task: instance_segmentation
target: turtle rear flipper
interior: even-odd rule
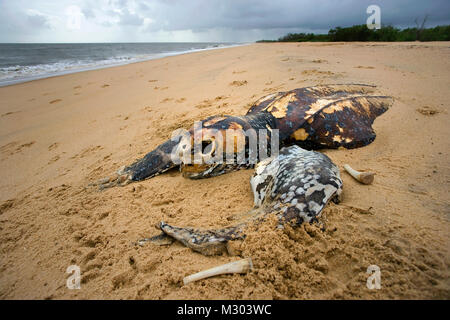
[[[202,230],[190,228],[184,228],[172,226],[161,221],[160,227],[163,232],[169,236],[174,238],[193,250],[205,255],[216,255],[227,251],[227,242],[231,240],[236,240],[244,238],[241,225],[236,225],[231,227],[218,230]]]

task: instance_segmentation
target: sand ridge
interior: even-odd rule
[[[0,88],[0,159],[3,178],[0,185],[0,298],[91,299],[97,298],[164,299],[305,299],[450,298],[449,265],[449,215],[450,211],[449,124],[450,43],[309,43],[261,44],[188,54],[128,65],[67,75]],[[179,127],[188,128],[198,119],[220,114],[241,115],[259,98],[269,93],[324,83],[363,83],[377,85],[380,94],[394,96],[395,102],[391,109],[375,121],[376,141],[367,147],[351,150],[323,150],[340,167],[344,184],[343,203],[326,207],[320,224],[279,230],[272,219],[250,231],[245,241],[234,244],[238,256],[252,257],[256,270],[246,275],[226,275],[183,286],[181,280],[185,275],[237,259],[229,255],[205,257],[177,243],[167,246],[136,246],[134,241],[159,233],[155,225],[162,220],[175,225],[210,228],[228,225],[232,216],[252,208],[252,196],[249,183],[251,169],[199,181],[184,179],[175,169],[149,180],[100,192],[86,186],[140,157],[170,137],[171,132]],[[372,186],[360,185],[343,171],[343,163],[377,173]],[[382,290],[369,290],[366,286],[367,266],[377,264],[381,269]],[[82,276],[81,290],[68,290],[66,268],[73,264],[80,265]]]

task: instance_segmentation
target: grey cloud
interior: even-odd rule
[[[131,13],[128,9],[126,9],[119,15],[120,17],[120,19],[119,24],[124,25],[135,26],[139,26],[143,25],[144,21],[144,18],[135,13]]]
[[[52,26],[49,16],[43,14],[37,11],[32,10],[27,12],[16,7],[13,2],[0,2],[0,42],[23,42],[45,30],[50,30]]]
[[[130,41],[130,39],[149,40],[156,38],[172,42],[178,31],[193,31],[184,33],[190,36],[189,40],[206,41],[251,41],[261,39],[274,39],[289,32],[308,32],[325,33],[330,29],[338,26],[342,27],[365,23],[368,16],[366,10],[369,5],[376,4],[381,7],[381,24],[399,27],[413,27],[415,18],[421,20],[427,13],[429,17],[426,26],[431,27],[436,25],[450,24],[450,0],[342,0],[338,1],[326,0],[153,0],[149,1],[139,0],[110,0],[106,1],[88,0],[80,0],[75,4],[80,7],[84,16],[89,22],[79,32],[86,32],[86,39],[102,40],[101,32],[96,34],[91,31],[106,27],[114,28],[114,33],[110,36],[118,41]],[[52,9],[45,0],[20,0],[10,1],[0,0],[0,41],[45,41],[49,38],[70,41],[67,36],[63,36],[65,16],[64,7],[72,5],[74,0],[59,0],[61,4]],[[49,29],[52,25],[58,25],[62,28]]]
[[[37,14],[33,15],[28,15],[27,18],[28,22],[32,28],[40,28],[44,27],[45,28],[49,28],[51,27],[49,22],[47,18],[45,16]]]
[[[28,13],[27,16],[27,21],[30,27],[35,28],[51,28],[51,25],[49,19],[45,15],[37,13]]]
[[[189,29],[198,32],[213,28],[228,28],[236,30],[257,29],[282,29],[291,28],[315,30],[326,30],[338,26],[348,26],[365,23],[367,18],[366,8],[373,3],[381,6],[382,18],[382,23],[398,26],[413,26],[415,18],[429,14],[428,24],[450,23],[450,0],[420,1],[398,0],[394,1],[354,0],[330,1],[318,0],[276,0],[250,0],[244,1],[232,0],[164,1],[160,0],[150,8],[142,13],[155,21],[150,27],[150,31],[163,30],[172,31]]]
[[[90,7],[83,7],[82,12],[84,16],[88,19],[89,19],[93,18],[92,19],[96,17],[94,10]]]

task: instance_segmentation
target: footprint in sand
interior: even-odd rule
[[[58,155],[54,157],[49,160],[48,163],[49,165],[59,160],[60,158],[60,156]]]
[[[15,199],[11,199],[4,201],[0,206],[0,215],[2,214],[14,206],[16,201]]]
[[[246,80],[242,80],[244,81],[234,81],[229,84],[231,86],[237,86],[237,87],[245,85],[248,83]]]
[[[280,61],[284,62],[289,61],[289,58],[285,58]]]
[[[177,103],[181,103],[185,101],[187,99],[183,97],[184,98],[181,98],[176,100]]]
[[[241,70],[243,71],[234,71],[231,73],[235,74],[239,74],[247,72],[246,70]]]
[[[18,152],[22,151],[23,148],[27,148],[33,146],[31,145],[35,144],[35,141],[31,141],[33,142],[30,142],[23,144],[16,148],[16,152]]]
[[[48,147],[49,152],[50,151],[56,149],[59,145],[60,144],[56,142],[52,144]]]
[[[314,63],[327,63],[327,60],[321,59],[316,59],[311,61]]]
[[[166,98],[162,100],[161,103],[165,103],[173,100],[173,98]]]
[[[12,155],[18,153],[22,151],[22,149],[30,147],[34,144],[35,144],[35,141],[33,141],[19,145],[18,146],[19,143],[14,141],[14,142],[9,143],[1,147],[0,146],[0,151],[4,154],[8,155]]]
[[[437,114],[441,112],[440,111],[436,109],[429,106],[424,106],[417,109],[415,110],[421,114],[427,116],[432,116]]]
[[[50,100],[49,104],[53,104],[58,103],[62,101],[62,99],[56,99],[51,101]]]
[[[96,146],[90,147],[83,149],[80,153],[73,155],[75,156],[70,157],[70,159],[83,158],[87,155],[93,154],[92,153],[97,151],[103,149],[103,147],[99,145]]]
[[[80,89],[83,87],[79,85],[76,86],[72,88],[75,89]]]
[[[284,87],[285,83],[283,83],[279,85],[274,87],[271,87],[263,89],[263,92],[277,92]]]
[[[105,84],[101,86],[101,88],[105,88],[111,86],[109,84]]]
[[[3,117],[17,113],[21,112],[19,111],[15,111],[17,112],[8,112],[1,115],[1,117]]]
[[[360,66],[356,66],[353,68],[366,69],[376,69],[374,67],[370,66],[364,66],[358,65]]]
[[[316,69],[312,69],[310,70],[305,70],[300,73],[303,75],[320,75],[331,76],[336,74],[330,71],[321,71]]]
[[[217,109],[221,109],[226,107],[230,104],[226,102],[224,103],[223,103],[216,107]]]
[[[152,83],[153,82],[157,82],[159,80],[148,80],[148,82]]]
[[[195,108],[200,109],[208,108],[213,106],[211,101],[209,99],[205,99],[207,100],[204,100],[199,104],[195,106]]]

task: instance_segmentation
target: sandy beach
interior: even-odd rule
[[[450,194],[450,116],[450,43],[408,43],[268,43],[198,52],[99,70],[94,70],[34,81],[0,88],[0,299],[419,299],[450,299]],[[226,226],[231,216],[249,210],[254,203],[249,181],[254,170],[243,170],[208,179],[189,181],[173,170],[148,180],[102,191],[87,187],[91,183],[138,159],[169,138],[174,129],[191,127],[194,121],[218,114],[243,115],[255,100],[269,93],[328,83],[363,83],[377,86],[377,92],[395,98],[394,105],[374,122],[377,139],[366,147],[349,150],[323,150],[340,168],[344,185],[343,202],[326,206],[322,219],[325,230],[316,225],[305,224],[298,228],[276,229],[276,222],[270,219],[236,245],[236,255],[203,256],[176,242],[169,246],[135,245],[136,240],[159,234],[156,223],[162,220],[175,225],[208,228]],[[252,257],[255,269],[246,275],[224,275],[183,286],[183,277],[209,267],[236,260],[242,257]],[[361,185],[342,170],[345,162],[358,169],[376,172],[373,185]],[[77,264],[81,270],[81,290],[71,290],[66,287],[66,268]],[[381,290],[369,290],[366,285],[369,265],[378,265],[381,271]]]

